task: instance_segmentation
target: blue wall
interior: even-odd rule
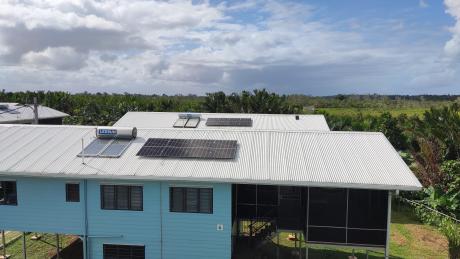
[[[70,203],[66,202],[65,187],[66,180],[60,179],[28,178],[18,178],[0,177],[0,180],[17,180],[17,190],[18,206],[0,205],[0,229],[36,232],[62,233],[75,234],[79,235],[83,233],[82,231],[84,226],[83,215],[83,203]]]
[[[88,185],[88,248],[91,259],[102,258],[102,244],[119,244],[146,245],[146,258],[152,259],[161,258],[161,252],[164,259],[187,258],[231,258],[231,184],[220,184],[173,182],[134,181],[107,181],[89,180]],[[17,178],[18,198],[18,206],[0,206],[0,229],[82,235],[84,231],[84,195],[83,191],[84,181],[80,182],[81,203],[65,203],[65,179],[23,178]],[[185,213],[169,212],[169,186],[188,186],[213,187],[213,214]],[[131,184],[143,186],[144,211],[102,210],[100,202],[100,184]],[[224,224],[224,230],[217,230],[217,224]],[[0,178],[0,180],[11,180],[11,178]]]

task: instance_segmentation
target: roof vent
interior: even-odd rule
[[[295,120],[299,120],[299,115],[295,115]]]
[[[111,139],[131,139],[136,138],[137,134],[137,129],[134,127],[97,127],[96,130],[96,135],[98,138]]]

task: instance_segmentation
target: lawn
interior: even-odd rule
[[[27,258],[32,259],[40,259],[49,258],[55,254],[56,250],[56,236],[53,234],[40,234],[41,238],[38,240],[31,240],[33,233],[26,234],[27,254]],[[23,246],[22,237],[17,240],[7,245],[7,254],[11,255],[11,259],[23,258],[22,253]],[[60,245],[61,249],[67,246],[74,240],[79,237],[71,236],[66,236],[62,235],[60,238]],[[17,235],[19,232],[10,232],[7,234]],[[3,252],[0,248],[0,256]]]
[[[387,108],[383,109],[369,108],[318,108],[317,111],[319,113],[327,113],[331,115],[338,115],[336,116],[344,115],[348,115],[352,116],[361,113],[364,115],[369,115],[378,116],[384,112],[388,112],[394,116],[397,116],[401,114],[405,114],[408,116],[421,116],[428,108],[393,108],[395,109]]]

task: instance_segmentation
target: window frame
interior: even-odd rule
[[[78,182],[69,182],[65,184],[66,200],[66,202],[75,203],[76,203],[80,202],[80,197],[81,199],[80,192],[80,183]],[[73,190],[69,190],[70,185],[71,186],[75,186],[76,184],[77,188],[77,194],[74,195],[79,197],[76,199],[71,199],[76,197],[72,197],[72,195],[70,195],[70,191],[75,191]]]
[[[0,190],[2,190],[4,199],[4,202],[0,202],[0,206],[17,206],[18,204],[18,198],[17,181],[15,180],[1,180],[0,183]],[[6,183],[13,183],[14,185],[14,190],[15,198],[14,203],[7,203],[7,201],[5,198],[7,193],[6,190],[7,190],[5,182]]]
[[[134,247],[143,249],[143,257],[139,258],[140,257],[133,258],[136,259],[145,259],[145,245],[135,245],[117,244],[103,244],[102,251],[103,249],[103,258],[105,259],[107,255],[106,254],[106,249],[110,247],[113,249],[118,249],[121,247],[130,248],[130,256],[132,259],[133,252],[132,250]],[[117,253],[116,257],[119,258],[119,251],[117,251]]]
[[[169,211],[173,213],[188,213],[209,214],[213,214],[213,200],[214,192],[212,187],[186,187],[176,186],[173,186],[169,187],[169,202],[170,206]],[[197,190],[197,202],[196,206],[197,210],[195,211],[188,211],[187,208],[187,191],[189,190],[192,189]],[[174,189],[181,189],[182,191],[182,209],[180,210],[175,210],[173,205],[174,203],[173,195]],[[210,191],[209,207],[209,211],[202,211],[201,208],[201,202],[202,204],[201,195],[201,191],[204,190]]]
[[[134,211],[143,211],[143,196],[144,198],[143,191],[144,189],[142,185],[133,185],[113,184],[101,184],[100,187],[100,201],[101,209],[104,210],[113,210]],[[118,207],[118,188],[116,187],[126,187],[128,190],[128,204],[127,209]],[[104,194],[104,187],[112,187],[114,191],[113,204],[113,208],[108,208],[105,206],[104,199],[105,195]],[[141,189],[140,196],[140,208],[133,208],[132,203],[132,191],[133,187],[139,188]]]

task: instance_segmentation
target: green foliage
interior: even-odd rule
[[[253,92],[243,91],[241,94],[233,93],[227,96],[224,92],[208,93],[206,96],[203,106],[203,110],[207,112],[218,113],[224,112],[231,113],[255,113],[278,114],[284,114],[301,113],[303,108],[303,107],[288,101],[287,96],[269,92],[264,89],[260,90],[254,90]]]

